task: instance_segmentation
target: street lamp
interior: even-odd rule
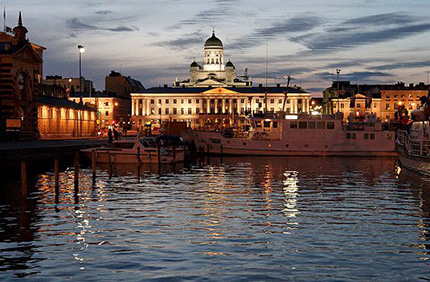
[[[82,98],[82,53],[86,52],[85,51],[85,49],[83,45],[78,45],[79,53],[79,76],[80,94],[80,103],[83,103]]]
[[[337,112],[341,111],[339,109],[339,102],[340,104],[339,97],[339,77],[341,70],[342,69],[336,69],[337,77]]]

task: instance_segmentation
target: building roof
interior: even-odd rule
[[[80,110],[84,110],[95,111],[95,109],[76,103],[65,98],[61,98],[49,96],[39,96],[39,103],[43,104],[44,105],[52,106],[60,108],[66,108]]]
[[[241,93],[259,93],[263,94],[267,92],[268,93],[309,93],[301,89],[299,89],[288,87],[246,87],[220,87],[229,90]],[[152,88],[146,89],[141,93],[155,94],[176,93],[180,94],[185,93],[201,93],[218,87],[154,87]]]
[[[223,47],[223,45],[220,39],[215,36],[215,32],[213,30],[212,36],[205,41],[204,47]]]

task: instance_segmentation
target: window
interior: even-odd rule
[[[184,108],[181,108],[181,114],[184,114],[185,110],[184,112]]]
[[[155,114],[155,109],[153,108],[151,108],[151,114]]]
[[[271,99],[270,102],[271,103],[273,104],[274,103],[274,99]]]
[[[317,122],[317,129],[325,129],[325,122],[321,121]]]
[[[361,103],[358,103],[356,104],[357,108],[361,108]]]
[[[173,103],[176,104],[177,104],[177,99],[173,99]]]
[[[184,103],[184,99],[181,99],[181,103],[183,104]]]
[[[188,108],[188,114],[192,114],[192,109],[190,108]]]
[[[165,114],[168,115],[169,113],[169,108],[166,108],[165,110]]]
[[[105,102],[105,106],[109,106],[109,102]]]
[[[215,103],[215,99],[210,99],[210,103],[213,104]]]
[[[158,108],[158,114],[160,114],[161,116],[162,110],[161,108],[160,108]]]
[[[168,104],[169,104],[169,99],[165,99],[165,103]]]
[[[374,108],[376,108],[376,103],[373,104]]]
[[[151,99],[150,102],[152,104],[154,104],[154,99]]]
[[[299,124],[299,129],[307,129],[307,122],[305,121],[300,121]]]
[[[200,108],[197,107],[196,110],[196,114],[200,114]]]
[[[316,127],[316,126],[315,122],[308,122],[308,128],[311,129],[315,129]]]
[[[233,103],[236,104],[237,104],[237,99],[233,99]]]
[[[256,99],[256,103],[259,103],[260,102],[259,99]]]
[[[375,139],[375,134],[374,133],[370,133],[370,139],[373,140]]]
[[[347,133],[346,137],[348,138],[346,139],[351,139],[351,133]]]
[[[199,99],[196,99],[196,103],[199,104],[200,103]]]
[[[161,104],[162,102],[162,100],[160,98],[158,101],[158,104]]]
[[[327,129],[334,129],[334,122],[327,122]]]
[[[264,121],[263,124],[264,127],[266,128],[270,128],[270,121]]]
[[[270,111],[273,112],[274,112],[274,108],[270,108]]]
[[[262,126],[261,121],[256,121],[256,126],[257,128],[261,128]]]
[[[188,103],[191,104],[192,100],[190,99],[188,99]]]
[[[341,103],[340,106],[343,110],[344,107],[344,103]]]
[[[394,105],[394,109],[398,109],[398,106],[396,102]]]
[[[364,133],[364,139],[367,140],[369,139],[369,134],[368,133]]]
[[[109,111],[106,111],[105,114],[107,116],[109,116]]]
[[[353,133],[352,135],[352,139],[354,139],[355,141],[356,137],[356,133]]]
[[[387,102],[385,109],[388,110],[390,109],[390,106]]]
[[[282,99],[279,99],[279,104],[282,104]]]
[[[290,122],[290,128],[293,129],[297,129],[297,122]]]
[[[241,103],[244,103],[244,99],[241,99]]]
[[[176,115],[177,113],[177,108],[173,108],[173,114]]]
[[[277,121],[273,121],[273,123],[272,127],[274,128],[278,128],[278,122]]]

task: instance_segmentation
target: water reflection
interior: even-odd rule
[[[393,278],[397,280],[422,278],[429,258],[430,184],[428,179],[402,171],[398,176],[395,172],[396,160],[389,158],[251,158],[211,158],[210,163],[188,167],[180,166],[112,166],[100,166],[94,184],[89,169],[81,170],[78,194],[74,190],[73,167],[61,173],[59,194],[55,192],[53,173],[47,172],[38,176],[32,192],[26,200],[22,200],[13,184],[0,191],[0,280],[29,275],[36,280],[46,280],[52,276],[60,279],[91,280],[106,277],[113,280],[143,279],[212,280],[219,280],[220,276],[228,280],[281,280],[288,276],[291,280],[348,280],[352,277],[364,280]],[[398,265],[404,266],[400,272]]]

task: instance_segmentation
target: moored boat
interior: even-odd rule
[[[402,128],[397,131],[397,141],[400,165],[410,170],[412,170],[422,174],[430,175],[430,127],[428,118],[422,111],[418,110],[411,113],[414,121],[413,121],[409,128]]]
[[[296,116],[289,116],[285,118],[267,117],[253,117],[249,119],[249,125],[243,130],[206,131],[188,130],[183,135],[185,140],[194,142],[198,150],[216,154],[237,155],[282,155],[286,156],[293,155],[324,156],[398,156],[395,147],[395,132],[384,128],[380,121],[343,123],[340,117],[336,118],[332,116],[316,116],[303,114]]]
[[[141,163],[174,163],[184,161],[184,145],[181,137],[161,135],[162,136],[139,137],[134,140],[117,140],[105,147],[86,149],[80,151],[89,158],[92,158],[93,151],[95,154],[96,162],[100,163],[129,164],[139,163],[139,158]]]

